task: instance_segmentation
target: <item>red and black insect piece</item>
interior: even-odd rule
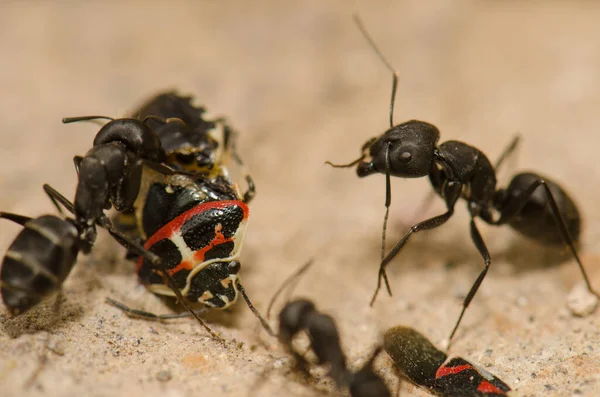
[[[159,138],[165,153],[164,161],[157,168],[151,164],[143,167],[140,191],[131,211],[119,213],[116,219],[118,227],[143,244],[146,249],[162,258],[164,266],[183,296],[193,303],[199,303],[214,308],[225,309],[235,302],[240,292],[246,298],[238,277],[240,266],[239,258],[249,214],[248,203],[255,194],[254,184],[235,150],[235,134],[222,119],[208,120],[203,108],[192,106],[190,97],[181,97],[171,92],[157,96],[133,113],[139,118],[146,119]],[[165,282],[162,272],[157,272],[148,259],[142,256],[138,261],[137,272],[141,281],[154,293],[173,296],[173,292]],[[242,193],[237,175],[245,178],[247,190]]]
[[[495,397],[510,396],[510,387],[489,372],[459,357],[449,357],[443,352],[439,350],[425,337],[410,327],[397,326],[390,329],[384,334],[384,348],[394,362],[397,368],[403,376],[416,385],[426,388],[432,394],[443,397]]]
[[[576,260],[589,291],[598,297],[591,284],[575,247],[575,242],[579,241],[581,217],[574,201],[559,184],[538,174],[528,172],[517,174],[506,188],[497,188],[496,171],[504,159],[516,146],[518,139],[513,142],[494,166],[479,149],[459,141],[448,141],[438,145],[440,133],[434,125],[422,121],[412,120],[397,125],[393,124],[393,112],[397,83],[397,74],[376,46],[356,16],[358,27],[393,75],[392,97],[390,107],[390,129],[382,134],[367,141],[362,147],[362,154],[357,160],[345,165],[332,165],[336,167],[356,167],[357,176],[364,177],[378,173],[386,176],[386,211],[382,236],[382,252],[377,285],[371,304],[375,301],[383,279],[391,296],[391,291],[385,270],[387,266],[399,253],[414,233],[439,227],[451,218],[459,199],[465,200],[470,217],[470,232],[472,239],[484,262],[484,266],[465,298],[462,310],[450,335],[449,340],[453,338],[467,308],[471,302],[488,272],[491,262],[491,257],[475,221],[480,219],[491,225],[509,225],[523,235],[547,246],[567,246]],[[391,176],[403,178],[429,177],[433,189],[445,202],[446,212],[413,225],[397,244],[386,255],[384,251],[385,231],[389,207],[391,203]]]
[[[212,333],[186,302],[190,300],[210,307],[225,308],[234,303],[240,293],[267,330],[272,331],[250,302],[238,278],[240,267],[238,259],[243,240],[248,213],[247,202],[254,196],[254,186],[234,148],[233,133],[222,119],[208,120],[204,118],[205,109],[191,105],[191,98],[169,92],[155,97],[134,114],[135,118],[114,119],[103,116],[89,116],[64,119],[64,123],[100,119],[110,119],[95,136],[93,148],[83,157],[76,156],[74,160],[79,179],[73,204],[49,186],[43,187],[60,211],[62,206],[74,215],[74,219],[58,222],[51,228],[37,228],[25,217],[9,214],[2,216],[23,224],[25,228],[12,245],[4,262],[1,281],[4,289],[21,290],[21,299],[10,304],[9,310],[14,313],[22,312],[37,304],[41,297],[57,290],[73,265],[78,251],[89,252],[96,239],[96,225],[104,228],[134,256],[139,257],[138,272],[141,280],[155,293],[174,296]],[[234,175],[235,167],[245,178],[248,188],[243,194]],[[36,282],[40,277],[26,276],[28,272],[40,273],[51,280],[43,289]],[[104,212],[112,207],[118,212],[115,228]],[[157,316],[118,305],[123,309],[138,315]],[[75,255],[66,259],[55,256],[55,252],[71,252]],[[37,262],[29,260],[39,249],[44,252]],[[41,235],[46,242],[42,242],[34,235]],[[67,233],[71,238],[62,237],[61,232]]]

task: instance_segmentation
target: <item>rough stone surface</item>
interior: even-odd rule
[[[355,159],[363,142],[387,129],[391,76],[361,37],[350,19],[355,2],[310,0],[300,2],[259,0],[207,2],[3,2],[0,17],[0,210],[32,215],[55,212],[40,186],[46,182],[72,198],[76,180],[71,158],[86,153],[98,128],[95,124],[61,125],[61,117],[94,114],[121,116],[157,90],[174,87],[197,96],[213,113],[227,116],[240,133],[239,150],[256,179],[257,191],[242,257],[242,280],[255,305],[263,311],[277,284],[311,256],[317,260],[296,291],[336,318],[351,365],[359,366],[390,325],[405,324],[420,330],[438,345],[447,337],[460,310],[461,301],[483,264],[469,237],[468,218],[461,203],[453,220],[439,229],[414,237],[389,268],[394,297],[381,296],[373,309],[367,306],[376,278],[384,200],[384,177],[375,175],[360,181],[351,170],[330,169],[323,161],[345,162]],[[600,3],[582,1],[554,2],[412,1],[360,2],[360,14],[380,46],[400,73],[395,120],[422,119],[439,126],[443,140],[456,139],[475,145],[495,160],[517,131],[524,138],[518,152],[499,175],[501,185],[518,169],[536,169],[567,187],[585,216],[580,251],[595,287],[600,290],[600,169],[598,165],[600,89]],[[51,302],[16,319],[0,317],[0,395],[4,396],[282,396],[337,395],[321,370],[312,386],[294,373],[284,351],[257,328],[257,322],[242,301],[230,312],[209,315],[208,322],[230,343],[222,348],[190,319],[156,323],[132,319],[103,302],[107,295],[139,308],[161,313],[170,309],[136,282],[132,263],[122,261],[123,251],[104,234],[91,256],[82,258],[65,284],[62,311],[54,316]],[[566,309],[567,292],[582,279],[567,250],[547,250],[522,239],[510,229],[480,226],[494,262],[455,339],[452,352],[484,366],[525,396],[597,396],[600,389],[600,312],[579,319]],[[444,210],[439,200],[426,212],[414,213],[430,189],[427,180],[394,180],[388,239],[396,242],[411,223]],[[6,221],[0,223],[0,252],[4,252],[20,228]],[[47,363],[32,386],[24,389],[45,343],[50,346]],[[377,367],[392,388],[397,386],[389,358],[379,358]],[[401,396],[427,394],[405,384]],[[169,372],[168,383],[156,374]]]

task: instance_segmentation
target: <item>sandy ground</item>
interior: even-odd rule
[[[359,366],[387,328],[398,323],[414,326],[440,345],[451,329],[465,294],[483,264],[469,237],[466,212],[461,204],[452,222],[432,232],[415,237],[389,269],[395,294],[392,299],[383,295],[372,310],[367,304],[375,283],[384,198],[384,178],[378,175],[360,181],[351,170],[334,170],[322,164],[326,160],[345,162],[355,158],[363,141],[386,130],[391,77],[362,39],[351,21],[352,1],[234,1],[213,2],[140,2],[89,4],[73,2],[2,2],[0,16],[0,209],[34,216],[55,211],[40,188],[45,181],[72,197],[76,180],[71,158],[90,149],[96,125],[63,126],[61,117],[99,113],[120,117],[154,92],[173,87],[197,96],[213,113],[227,116],[240,133],[239,149],[258,184],[243,254],[243,281],[253,301],[262,311],[279,282],[311,256],[317,261],[296,291],[336,318],[350,363]],[[597,112],[600,104],[600,3],[584,1],[500,2],[446,0],[428,3],[415,1],[364,2],[359,8],[367,26],[400,73],[396,120],[422,119],[440,126],[442,140],[459,139],[479,147],[494,160],[517,131],[524,137],[519,153],[499,177],[503,184],[517,168],[537,169],[568,187],[585,217],[580,251],[596,288],[600,288],[600,222]],[[0,396],[150,396],[336,395],[321,371],[317,385],[308,385],[292,373],[285,353],[256,326],[257,322],[242,302],[231,312],[209,315],[210,325],[231,343],[224,349],[189,318],[160,324],[131,319],[103,302],[107,296],[159,313],[170,309],[136,282],[132,263],[122,261],[122,249],[103,235],[92,256],[82,258],[65,285],[63,306],[57,318],[50,303],[15,320],[0,316]],[[509,229],[480,226],[495,262],[457,336],[453,351],[485,366],[525,396],[596,396],[600,390],[600,312],[585,318],[573,318],[565,307],[570,288],[582,279],[567,252],[549,251],[525,241]],[[444,210],[439,201],[426,213],[414,214],[430,188],[424,180],[394,180],[389,240],[398,240],[410,222]],[[34,370],[49,332],[51,336],[48,364],[32,387],[23,386]],[[0,251],[4,251],[20,229],[7,221],[0,222]],[[392,388],[397,382],[390,360],[381,357],[376,366]],[[406,384],[401,396],[427,394]]]

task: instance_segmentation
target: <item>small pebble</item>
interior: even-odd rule
[[[587,288],[586,284],[582,282],[574,286],[567,298],[567,306],[574,316],[583,317],[587,316],[593,313],[598,305],[598,297],[591,293]]]
[[[160,382],[165,382],[169,381],[172,377],[171,373],[167,370],[162,370],[164,371],[159,371],[156,375],[156,379]]]

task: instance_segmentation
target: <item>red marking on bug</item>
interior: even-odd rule
[[[436,372],[436,379],[437,379],[444,376],[455,374],[457,374],[463,371],[471,369],[475,369],[471,365],[465,364],[466,365],[461,365],[452,367],[440,366]]]
[[[180,262],[177,266],[171,269],[168,269],[167,272],[171,275],[173,275],[178,272],[184,269],[188,270],[192,270],[193,269],[193,265],[191,261],[187,261],[183,260],[185,261]]]
[[[244,202],[236,200],[223,200],[219,201],[211,201],[200,204],[181,214],[162,227],[144,243],[144,248],[148,249],[159,241],[169,238],[180,229],[182,225],[194,216],[210,209],[224,209],[230,207],[241,207],[244,213],[243,220],[247,220],[249,213],[249,208]],[[138,262],[135,271],[139,273],[144,261],[143,255]],[[211,244],[215,241],[214,239]]]
[[[222,232],[222,224],[217,224],[215,227],[215,236],[211,242],[207,246],[202,248],[203,249],[197,250],[194,254],[194,260],[198,262],[204,262],[205,253],[216,246],[225,243],[234,241],[232,238],[226,238]]]
[[[492,384],[486,381],[482,381],[478,386],[477,390],[483,393],[491,393],[505,395],[505,392]]]

